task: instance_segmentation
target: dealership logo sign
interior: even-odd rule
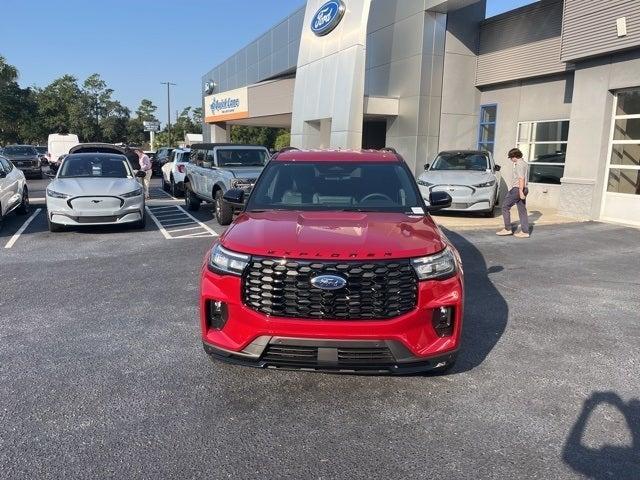
[[[229,98],[219,99],[214,97],[211,102],[210,106],[211,110],[214,115],[221,113],[229,113],[240,107],[240,99],[228,97]]]
[[[312,286],[324,290],[329,290],[329,291],[342,289],[347,285],[347,281],[343,278],[339,276],[333,275],[323,275],[313,278],[311,281]]]
[[[335,29],[342,19],[346,10],[345,3],[341,0],[332,0],[321,6],[312,19],[311,26],[312,31],[318,36],[323,36],[328,34]]]

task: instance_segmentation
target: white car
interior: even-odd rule
[[[29,211],[29,198],[27,185],[23,172],[14,166],[9,160],[0,155],[0,229],[2,226],[3,220],[10,212],[15,211],[20,214],[27,214]]]
[[[452,198],[452,205],[443,211],[453,211],[474,213],[481,213],[488,216],[493,216],[494,207],[499,203],[499,192],[500,180],[499,176],[500,166],[496,165],[490,153],[482,151],[465,150],[467,151],[446,151],[440,152],[432,164],[425,165],[425,171],[416,179],[423,197],[427,200],[432,192],[443,191],[449,194]]]
[[[68,155],[60,167],[54,180],[48,185],[46,193],[47,215],[50,232],[62,231],[65,226],[110,225],[129,224],[139,228],[144,228],[146,219],[144,194],[143,189],[136,177],[143,176],[144,172],[135,173],[125,155],[107,153],[80,153]]]
[[[184,183],[186,168],[185,164],[189,163],[191,150],[189,149],[174,149],[170,156],[170,161],[164,164],[161,169],[162,173],[162,186],[164,190],[170,192],[172,196],[176,197],[184,195]]]

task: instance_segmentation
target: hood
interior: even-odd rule
[[[140,183],[132,178],[57,178],[49,184],[49,188],[57,192],[75,196],[96,196],[111,195],[116,196],[131,192],[140,187]]]
[[[419,176],[420,179],[435,185],[474,185],[488,182],[497,178],[494,173],[490,171],[470,171],[472,170],[457,171],[453,170],[449,171],[435,171],[431,170],[423,173]]]
[[[39,160],[39,155],[32,154],[22,155],[17,155],[3,154],[4,157],[11,161],[26,161]]]
[[[265,167],[221,167],[225,170],[231,173],[235,178],[246,179],[256,179],[260,174]]]
[[[320,212],[273,211],[262,213],[242,213],[220,239],[223,246],[231,250],[252,255],[307,259],[333,259],[356,260],[418,257],[436,253],[445,248],[445,241],[440,231],[429,216],[410,216],[398,213]]]

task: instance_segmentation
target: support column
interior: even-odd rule
[[[209,124],[210,132],[210,139],[211,143],[231,143],[231,126],[224,122],[219,123]]]

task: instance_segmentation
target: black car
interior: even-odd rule
[[[152,160],[152,173],[156,175],[162,175],[162,166],[166,163],[170,161],[171,154],[175,148],[163,147],[156,151],[155,156]]]
[[[23,171],[25,175],[33,175],[38,178],[42,178],[42,163],[38,152],[34,146],[30,145],[11,145],[3,148],[2,152],[3,156],[10,160],[15,167]]]
[[[104,143],[84,143],[75,146],[70,149],[69,154],[84,153],[105,153],[120,154],[126,156],[134,170],[139,170],[140,168],[138,156],[133,149],[127,146],[122,146]]]
[[[34,146],[37,151],[41,161],[42,166],[43,165],[48,165],[48,156],[47,158],[48,152],[48,147],[46,146]]]

